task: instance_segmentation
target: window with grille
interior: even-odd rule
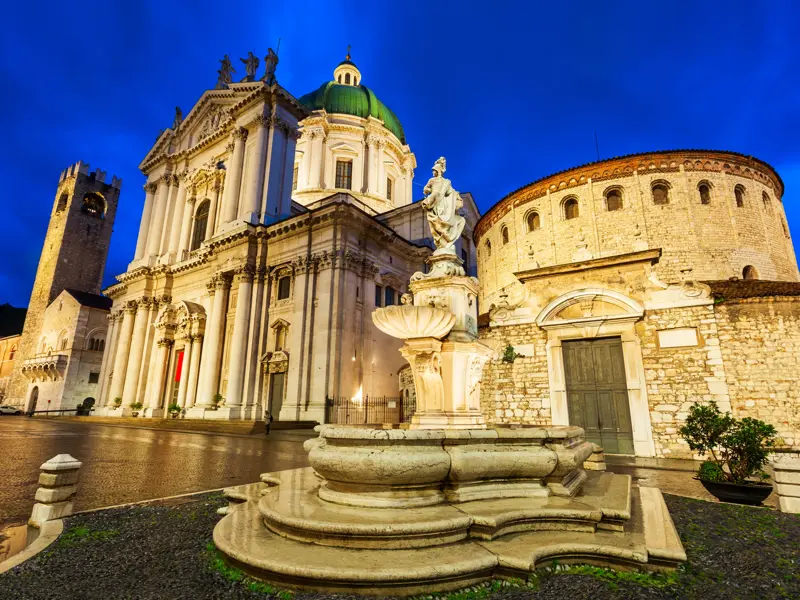
[[[346,160],[336,160],[336,176],[335,187],[341,189],[351,189],[352,181],[352,161]]]
[[[95,384],[99,382],[99,372],[91,372],[89,373],[88,382],[90,384]]]
[[[293,170],[292,189],[294,192],[297,188],[298,178],[298,174],[299,170],[298,166],[295,166]]]
[[[386,196],[387,200],[391,201],[393,196],[393,181],[392,179],[387,177],[386,186]]]
[[[195,213],[192,240],[190,248],[191,251],[197,250],[205,239],[210,209],[210,200],[207,199],[200,203]]]

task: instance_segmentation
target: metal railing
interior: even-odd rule
[[[66,409],[40,410],[29,411],[25,413],[28,417],[33,417],[40,414],[45,415],[52,413],[58,413],[58,416],[64,416],[65,413],[71,413],[77,416],[87,416],[94,411],[94,407],[87,410],[80,406]]]
[[[326,402],[325,423],[332,424],[367,424],[400,423],[409,422],[416,409],[416,401],[397,397],[365,397],[358,399],[347,397],[339,397],[335,398],[327,397]]]

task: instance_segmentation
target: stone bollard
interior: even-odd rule
[[[71,515],[73,511],[73,505],[72,500],[77,490],[77,484],[81,463],[68,454],[59,454],[41,465],[41,471],[39,479],[40,486],[36,492],[35,498],[37,502],[34,506],[28,524],[39,529],[45,522],[62,518]]]
[[[778,495],[780,509],[782,512],[800,514],[800,454],[795,453],[777,457],[773,463],[774,473],[774,480],[776,484],[776,491]]]
[[[602,471],[606,471],[606,466],[603,448],[596,444],[593,444],[593,452],[589,458],[584,461],[583,467],[585,470]]]

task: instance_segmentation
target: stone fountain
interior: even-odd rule
[[[493,349],[477,339],[477,280],[466,275],[453,247],[464,226],[460,197],[443,175],[447,164],[442,157],[435,163],[423,203],[437,249],[428,260],[429,272],[414,274],[402,305],[376,309],[372,319],[379,329],[406,342],[400,351],[412,367],[418,404],[409,428],[379,429],[326,425],[318,427],[319,437],[305,443],[311,467],[262,475],[260,483],[228,489],[229,509],[214,531],[214,541],[227,560],[258,579],[293,588],[383,595],[412,594],[455,589],[494,577],[521,576],[553,560],[656,569],[674,568],[686,557],[659,489],[634,487],[629,476],[605,472],[586,473],[581,467],[594,450],[579,427],[495,427],[487,425],[479,403],[482,368],[486,361],[497,358]]]

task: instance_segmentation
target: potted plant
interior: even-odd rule
[[[223,396],[219,393],[218,393],[213,396],[211,410],[218,410],[219,407],[224,404],[225,400]]]
[[[143,408],[143,404],[142,403],[137,401],[130,404],[130,407],[132,411],[132,416],[134,417],[138,417],[139,413],[139,411]]]
[[[122,403],[122,399],[121,397],[117,397],[113,399],[114,408],[120,408],[120,407]]]
[[[773,426],[756,419],[749,418],[737,419],[727,413],[723,414],[714,401],[707,405],[692,406],[685,424],[679,431],[692,450],[709,458],[701,464],[696,477],[710,493],[722,501],[758,506],[773,490],[772,484],[766,481],[770,477],[762,470],[768,460],[768,455],[775,442],[776,431]]]
[[[168,406],[168,413],[172,419],[176,419],[180,414],[182,409],[180,405],[176,403],[173,403]]]

